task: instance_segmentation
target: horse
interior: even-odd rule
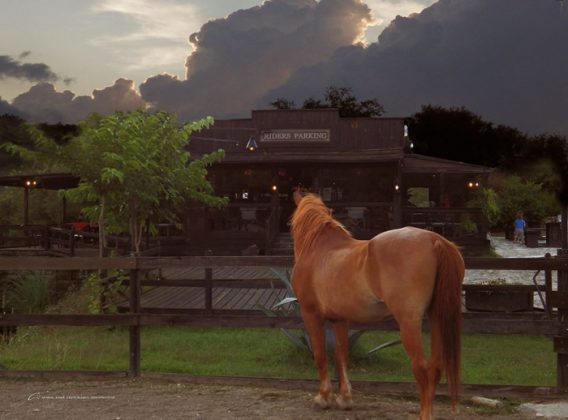
[[[412,227],[391,230],[381,233],[369,240],[356,240],[340,222],[333,218],[330,210],[318,195],[309,193],[304,195],[297,191],[293,195],[296,207],[291,217],[291,232],[294,244],[295,261],[291,281],[303,321],[310,338],[314,360],[319,373],[319,392],[314,401],[317,406],[327,408],[334,403],[331,383],[327,368],[325,342],[325,322],[331,322],[336,337],[335,360],[339,386],[339,394],[334,401],[340,409],[349,409],[352,405],[352,394],[347,372],[349,322],[370,323],[394,317],[399,326],[402,344],[410,359],[420,398],[420,420],[432,419],[432,406],[436,388],[445,371],[453,409],[456,409],[460,376],[461,328],[461,298],[465,266],[460,250],[456,245],[435,232]],[[426,313],[430,321],[431,348],[429,361],[424,356],[421,334],[423,319]]]

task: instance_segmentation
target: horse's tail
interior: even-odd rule
[[[454,408],[458,399],[460,376],[461,336],[461,313],[462,287],[465,269],[464,261],[457,246],[444,238],[437,238],[434,245],[438,260],[437,275],[430,312],[431,328],[438,328],[438,334],[434,334],[431,338],[441,340],[432,347],[434,352],[437,350],[441,354],[432,354],[433,359],[441,362],[441,367],[446,373],[450,397]]]

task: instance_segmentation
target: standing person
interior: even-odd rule
[[[518,211],[517,213],[517,217],[514,222],[514,242],[517,243],[524,244],[525,240],[525,236],[524,234],[526,227],[526,223],[523,217],[523,213],[522,211]]]

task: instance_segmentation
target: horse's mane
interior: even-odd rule
[[[294,242],[295,257],[298,258],[305,250],[309,249],[322,231],[327,227],[334,229],[345,235],[352,236],[345,227],[331,216],[331,210],[326,206],[318,195],[309,193],[305,195],[300,201],[291,219],[291,231]]]

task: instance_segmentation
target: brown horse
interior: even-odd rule
[[[461,295],[464,272],[464,262],[459,250],[454,244],[434,232],[410,227],[384,232],[369,240],[357,240],[334,218],[319,196],[312,194],[302,195],[296,191],[293,196],[297,206],[291,221],[291,230],[294,242],[295,264],[292,277],[292,285],[300,306],[302,318],[310,336],[315,362],[319,371],[320,387],[315,402],[322,407],[329,407],[333,396],[327,368],[325,348],[325,321],[331,321],[336,337],[335,363],[339,381],[339,395],[335,401],[340,408],[348,408],[352,403],[351,389],[347,374],[349,321],[365,323],[382,320],[392,315],[399,325],[402,343],[412,362],[412,368],[420,393],[420,419],[432,419],[432,405],[435,389],[445,370],[454,409],[458,398],[460,362]],[[431,335],[431,353],[429,361],[425,359],[421,337],[422,323],[425,312],[429,315]]]

